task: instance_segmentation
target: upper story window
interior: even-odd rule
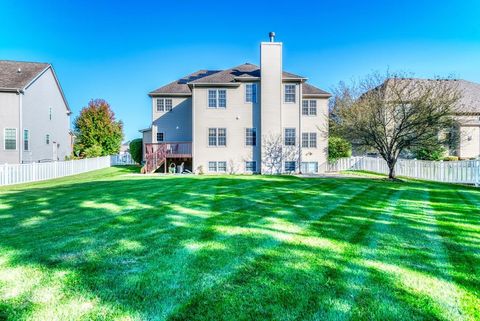
[[[246,84],[245,87],[245,102],[250,103],[256,103],[257,101],[257,84]]]
[[[172,106],[173,104],[172,99],[168,98],[157,98],[156,103],[157,101],[157,112],[165,112],[170,111],[172,110]]]
[[[163,142],[164,140],[164,133],[162,132],[157,132],[157,142]]]
[[[295,103],[296,101],[296,85],[292,84],[285,84],[284,87],[284,102],[287,103]]]
[[[296,136],[296,129],[294,128],[285,128],[284,131],[284,145],[287,146],[295,146]]]
[[[16,141],[17,143],[16,136],[16,129],[14,128],[5,128],[4,131],[4,149],[7,150],[16,150]]]
[[[208,131],[208,145],[211,146],[226,146],[226,128],[209,128]]]
[[[316,148],[317,146],[317,133],[312,132],[310,133],[302,133],[302,147],[305,148]]]
[[[208,107],[211,108],[226,108],[226,90],[224,89],[209,89],[208,92]]]
[[[256,146],[256,128],[246,128],[245,133],[245,145],[248,146]]]
[[[52,112],[52,107],[49,107],[49,120],[52,120],[52,116],[53,110]]]
[[[45,138],[45,142],[48,146],[50,143],[50,135],[48,134],[46,134]]]
[[[24,129],[23,142],[23,147],[24,151],[29,151],[29,131],[28,129]]]
[[[317,101],[315,100],[303,100],[302,103],[302,115],[315,116],[317,115]]]

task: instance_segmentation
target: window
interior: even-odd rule
[[[164,99],[157,99],[157,111],[162,112],[165,110],[164,107]]]
[[[226,128],[209,128],[208,131],[208,145],[211,146],[226,146]]]
[[[46,134],[45,138],[45,142],[48,146],[50,143],[50,135],[48,134]]]
[[[164,133],[162,132],[157,132],[157,142],[163,142],[164,140]]]
[[[226,128],[218,128],[218,146],[226,146]]]
[[[305,148],[316,148],[317,146],[317,133],[302,133],[302,147]]]
[[[301,165],[301,172],[306,174],[311,173],[318,173],[318,162],[302,162]]]
[[[296,101],[296,85],[288,84],[287,83],[284,87],[284,95],[285,95],[284,99],[285,103],[295,103]]]
[[[52,120],[52,107],[49,107],[49,120]]]
[[[310,100],[310,109],[309,114],[312,116],[316,116],[317,114],[317,101],[315,100]]]
[[[285,128],[284,141],[285,146],[295,146],[296,136],[296,129],[294,128]]]
[[[219,161],[221,162],[217,162],[217,166],[218,172],[226,172],[227,170],[227,162],[225,161]]]
[[[307,100],[303,100],[302,103],[302,115],[309,115],[309,101]]]
[[[256,128],[246,128],[245,135],[245,145],[248,146],[256,146]]]
[[[165,111],[171,111],[172,109],[172,99],[165,99]]]
[[[317,101],[315,100],[303,100],[302,103],[302,115],[306,115],[315,116],[317,115]]]
[[[16,129],[14,128],[5,128],[4,133],[4,149],[7,150],[16,150]]]
[[[294,161],[285,161],[284,166],[284,171],[287,172],[294,172],[296,167],[296,162]]]
[[[303,100],[302,103],[302,115],[316,116],[317,114],[317,101],[315,100]]]
[[[257,101],[257,84],[246,84],[245,87],[245,102],[250,103],[256,103]]]
[[[29,131],[28,129],[24,129],[23,142],[23,147],[24,151],[28,151],[29,149]]]
[[[226,90],[224,89],[209,89],[208,92],[208,107],[211,108],[226,108]]]
[[[210,161],[209,163],[208,161],[208,168],[209,172],[226,172],[227,170],[227,162],[225,161],[217,161],[219,162],[214,161]]]
[[[164,98],[157,98],[157,111],[159,112],[170,111],[172,110],[172,106],[173,104],[172,99]]]
[[[256,172],[256,161],[246,161],[245,164],[245,170],[248,172]]]
[[[208,168],[209,172],[217,172],[217,162],[209,162],[208,164]]]

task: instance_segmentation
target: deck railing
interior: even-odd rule
[[[148,150],[155,150],[159,148],[159,146],[164,146],[165,148],[167,157],[186,157],[184,158],[192,157],[192,143],[190,142],[166,142],[162,143],[149,143],[145,144],[146,146],[146,154],[148,154]]]

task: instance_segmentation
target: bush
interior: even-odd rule
[[[446,152],[446,151],[445,147],[438,143],[432,142],[430,146],[424,146],[420,148],[416,149],[412,151],[415,158],[422,160],[438,161],[443,159]]]
[[[455,156],[447,156],[443,158],[443,161],[458,161],[459,159],[459,157]]]
[[[129,147],[131,156],[134,161],[139,164],[142,162],[142,150],[143,142],[141,138],[137,138],[139,139],[135,139],[130,142]]]
[[[88,158],[97,157],[102,156],[103,150],[101,146],[96,144],[89,147],[84,150],[84,156]]]
[[[334,161],[339,158],[346,157],[350,157],[351,155],[352,148],[350,143],[346,140],[340,137],[338,137],[332,136],[334,137],[329,137],[328,148],[328,155],[329,161]]]

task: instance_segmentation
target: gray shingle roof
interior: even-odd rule
[[[216,70],[200,70],[188,75],[155,90],[149,93],[150,95],[159,94],[191,94],[191,91],[188,85],[191,82],[211,75],[220,72]]]
[[[480,113],[480,84],[465,80],[457,79],[439,79],[441,80],[433,79],[409,78],[404,78],[401,80],[410,82],[412,86],[416,83],[421,83],[437,81],[443,81],[449,84],[460,92],[461,97],[456,107],[456,113],[473,113],[477,114]],[[388,82],[390,79],[386,81]]]
[[[225,70],[201,70],[191,74],[157,89],[149,93],[149,95],[168,94],[191,94],[191,90],[188,84],[215,84],[232,83],[242,79],[259,78],[261,77],[260,67],[256,65],[248,63],[247,63]],[[308,87],[307,90],[310,95],[330,95],[326,92],[313,86],[304,84]],[[304,80],[304,77],[284,71],[283,76],[284,79],[291,79]]]
[[[326,96],[331,97],[331,94],[321,89],[311,85],[307,83],[304,83],[302,88],[304,97],[305,96]]]
[[[19,90],[24,88],[37,76],[45,69],[51,65],[47,63],[25,62],[14,61],[4,60],[0,60],[0,91],[5,90],[12,89]]]

